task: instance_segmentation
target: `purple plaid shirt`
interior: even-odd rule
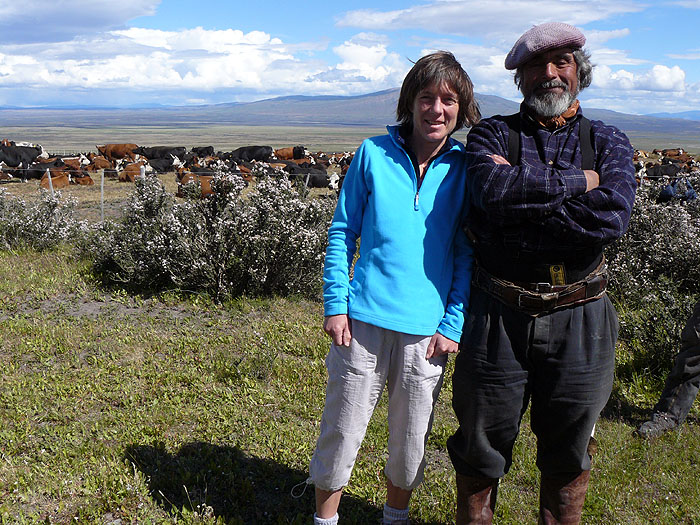
[[[623,234],[628,224],[636,192],[635,171],[633,165],[633,150],[626,136],[618,129],[598,121],[591,121],[594,138],[594,168],[600,177],[600,186],[586,193],[586,179],[582,169],[578,130],[581,112],[566,125],[552,132],[538,125],[524,113],[521,106],[520,166],[497,165],[488,155],[495,154],[508,158],[508,125],[498,116],[483,120],[471,130],[467,138],[468,183],[472,204],[467,224],[479,244],[504,251],[504,255],[514,257],[528,253],[541,262],[549,260],[569,260],[578,253],[599,251]]]

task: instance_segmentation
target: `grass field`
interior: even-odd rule
[[[313,486],[303,489],[323,407],[326,374],[323,362],[329,342],[321,330],[322,304],[294,298],[242,298],[216,305],[206,296],[173,291],[156,296],[130,295],[117,288],[104,289],[91,275],[87,261],[73,259],[70,246],[50,252],[0,251],[0,523],[82,523],[119,525],[128,523],[233,524],[309,524],[313,508]],[[697,406],[681,429],[650,442],[633,437],[632,431],[647,415],[658,392],[619,385],[595,431],[599,444],[583,518],[583,524],[700,524],[700,430]],[[450,406],[451,386],[448,379],[438,402],[434,428],[428,447],[426,481],[415,493],[410,517],[415,524],[447,524],[453,521],[455,494],[453,472],[444,444],[457,425]],[[382,470],[386,454],[386,403],[381,402],[371,423],[340,510],[343,524],[378,523],[385,494]],[[535,441],[526,416],[516,446],[514,466],[499,488],[496,524],[536,523],[538,475],[534,460]],[[63,191],[77,197],[80,216],[94,222],[100,219],[98,179],[94,187],[72,186]],[[106,217],[116,217],[134,185],[108,180],[105,184]],[[31,200],[38,190],[36,182],[3,184],[8,191]],[[174,174],[160,176],[174,193]]]
[[[312,486],[296,499],[290,492],[306,479],[324,400],[326,337],[321,331],[322,305],[299,299],[240,299],[216,306],[206,297],[166,293],[157,297],[130,296],[117,289],[101,289],[90,276],[85,262],[71,259],[68,249],[46,252],[0,252],[0,519],[2,523],[236,523],[309,524],[313,505]],[[700,462],[700,431],[696,411],[681,429],[649,443],[632,437],[632,431],[648,411],[650,400],[632,400],[614,397],[597,429],[599,447],[582,523],[591,524],[700,524],[700,481],[696,473]],[[410,517],[418,524],[448,524],[453,518],[454,497],[453,474],[444,444],[456,425],[450,406],[451,388],[448,380],[437,407],[435,425],[429,444],[426,481],[416,492]],[[372,421],[340,511],[345,523],[377,523],[384,496],[382,469],[386,451],[386,405],[381,403]],[[534,460],[534,441],[526,419],[516,447],[515,465],[499,489],[497,524],[535,523],[538,478]]]
[[[133,297],[116,290],[102,290],[90,277],[83,262],[72,260],[65,250],[41,254],[26,252],[0,254],[0,418],[0,514],[3,523],[309,523],[313,505],[311,486],[298,499],[291,496],[292,489],[306,478],[324,400],[326,338],[320,329],[322,311],[319,303],[290,299],[255,300],[246,298],[214,306],[206,297],[165,294],[159,297]],[[620,398],[613,400],[597,429],[599,445],[583,520],[587,524],[700,523],[698,465],[700,461],[700,430],[695,412],[689,424],[651,443],[632,438],[632,431],[649,406],[637,407]],[[448,380],[441,396],[428,452],[427,480],[416,492],[411,515],[415,523],[443,524],[452,521],[454,501],[453,475],[444,443],[455,427]],[[340,511],[346,523],[377,523],[384,496],[382,468],[386,452],[386,405],[382,403],[373,419]],[[534,523],[537,488],[533,438],[526,421],[516,448],[515,466],[499,488],[497,524]]]

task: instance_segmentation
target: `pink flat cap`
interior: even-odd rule
[[[507,56],[505,62],[506,69],[511,70],[516,69],[536,55],[549,50],[563,47],[580,48],[585,44],[586,39],[580,30],[569,24],[558,22],[548,22],[532,27],[519,38]]]

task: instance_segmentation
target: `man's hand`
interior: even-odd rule
[[[510,164],[507,159],[501,156],[496,154],[489,155],[489,157],[497,164],[502,165],[506,165],[510,166]]]
[[[426,359],[429,359],[433,357],[437,357],[449,353],[458,353],[458,343],[449,339],[441,334],[436,332],[432,337],[427,348]]]
[[[587,192],[599,186],[600,180],[599,176],[597,172],[593,170],[584,170],[584,175],[585,173],[587,183],[586,188],[586,192]],[[510,166],[508,160],[501,156],[496,154],[493,154],[488,156],[493,160],[495,164],[500,165],[506,165]]]
[[[600,180],[599,176],[597,172],[593,170],[583,170],[586,177],[587,184],[586,188],[586,192],[587,192],[599,186]]]
[[[340,314],[338,315],[325,316],[323,324],[323,329],[327,334],[331,336],[333,343],[339,346],[349,346],[351,341],[351,325],[350,320],[347,314]]]

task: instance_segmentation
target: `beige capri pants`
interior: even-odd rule
[[[388,458],[384,472],[394,486],[410,491],[422,482],[425,463],[425,448],[433,420],[433,408],[442,385],[447,354],[426,360],[425,356],[431,336],[410,335],[378,327],[356,320],[351,320],[352,341],[349,347],[332,345],[326,360],[328,375],[325,408],[322,416],[320,433],[310,466],[310,481],[321,490],[334,491],[347,485],[371,416],[387,384],[389,397],[388,416],[389,439],[388,444]]]

